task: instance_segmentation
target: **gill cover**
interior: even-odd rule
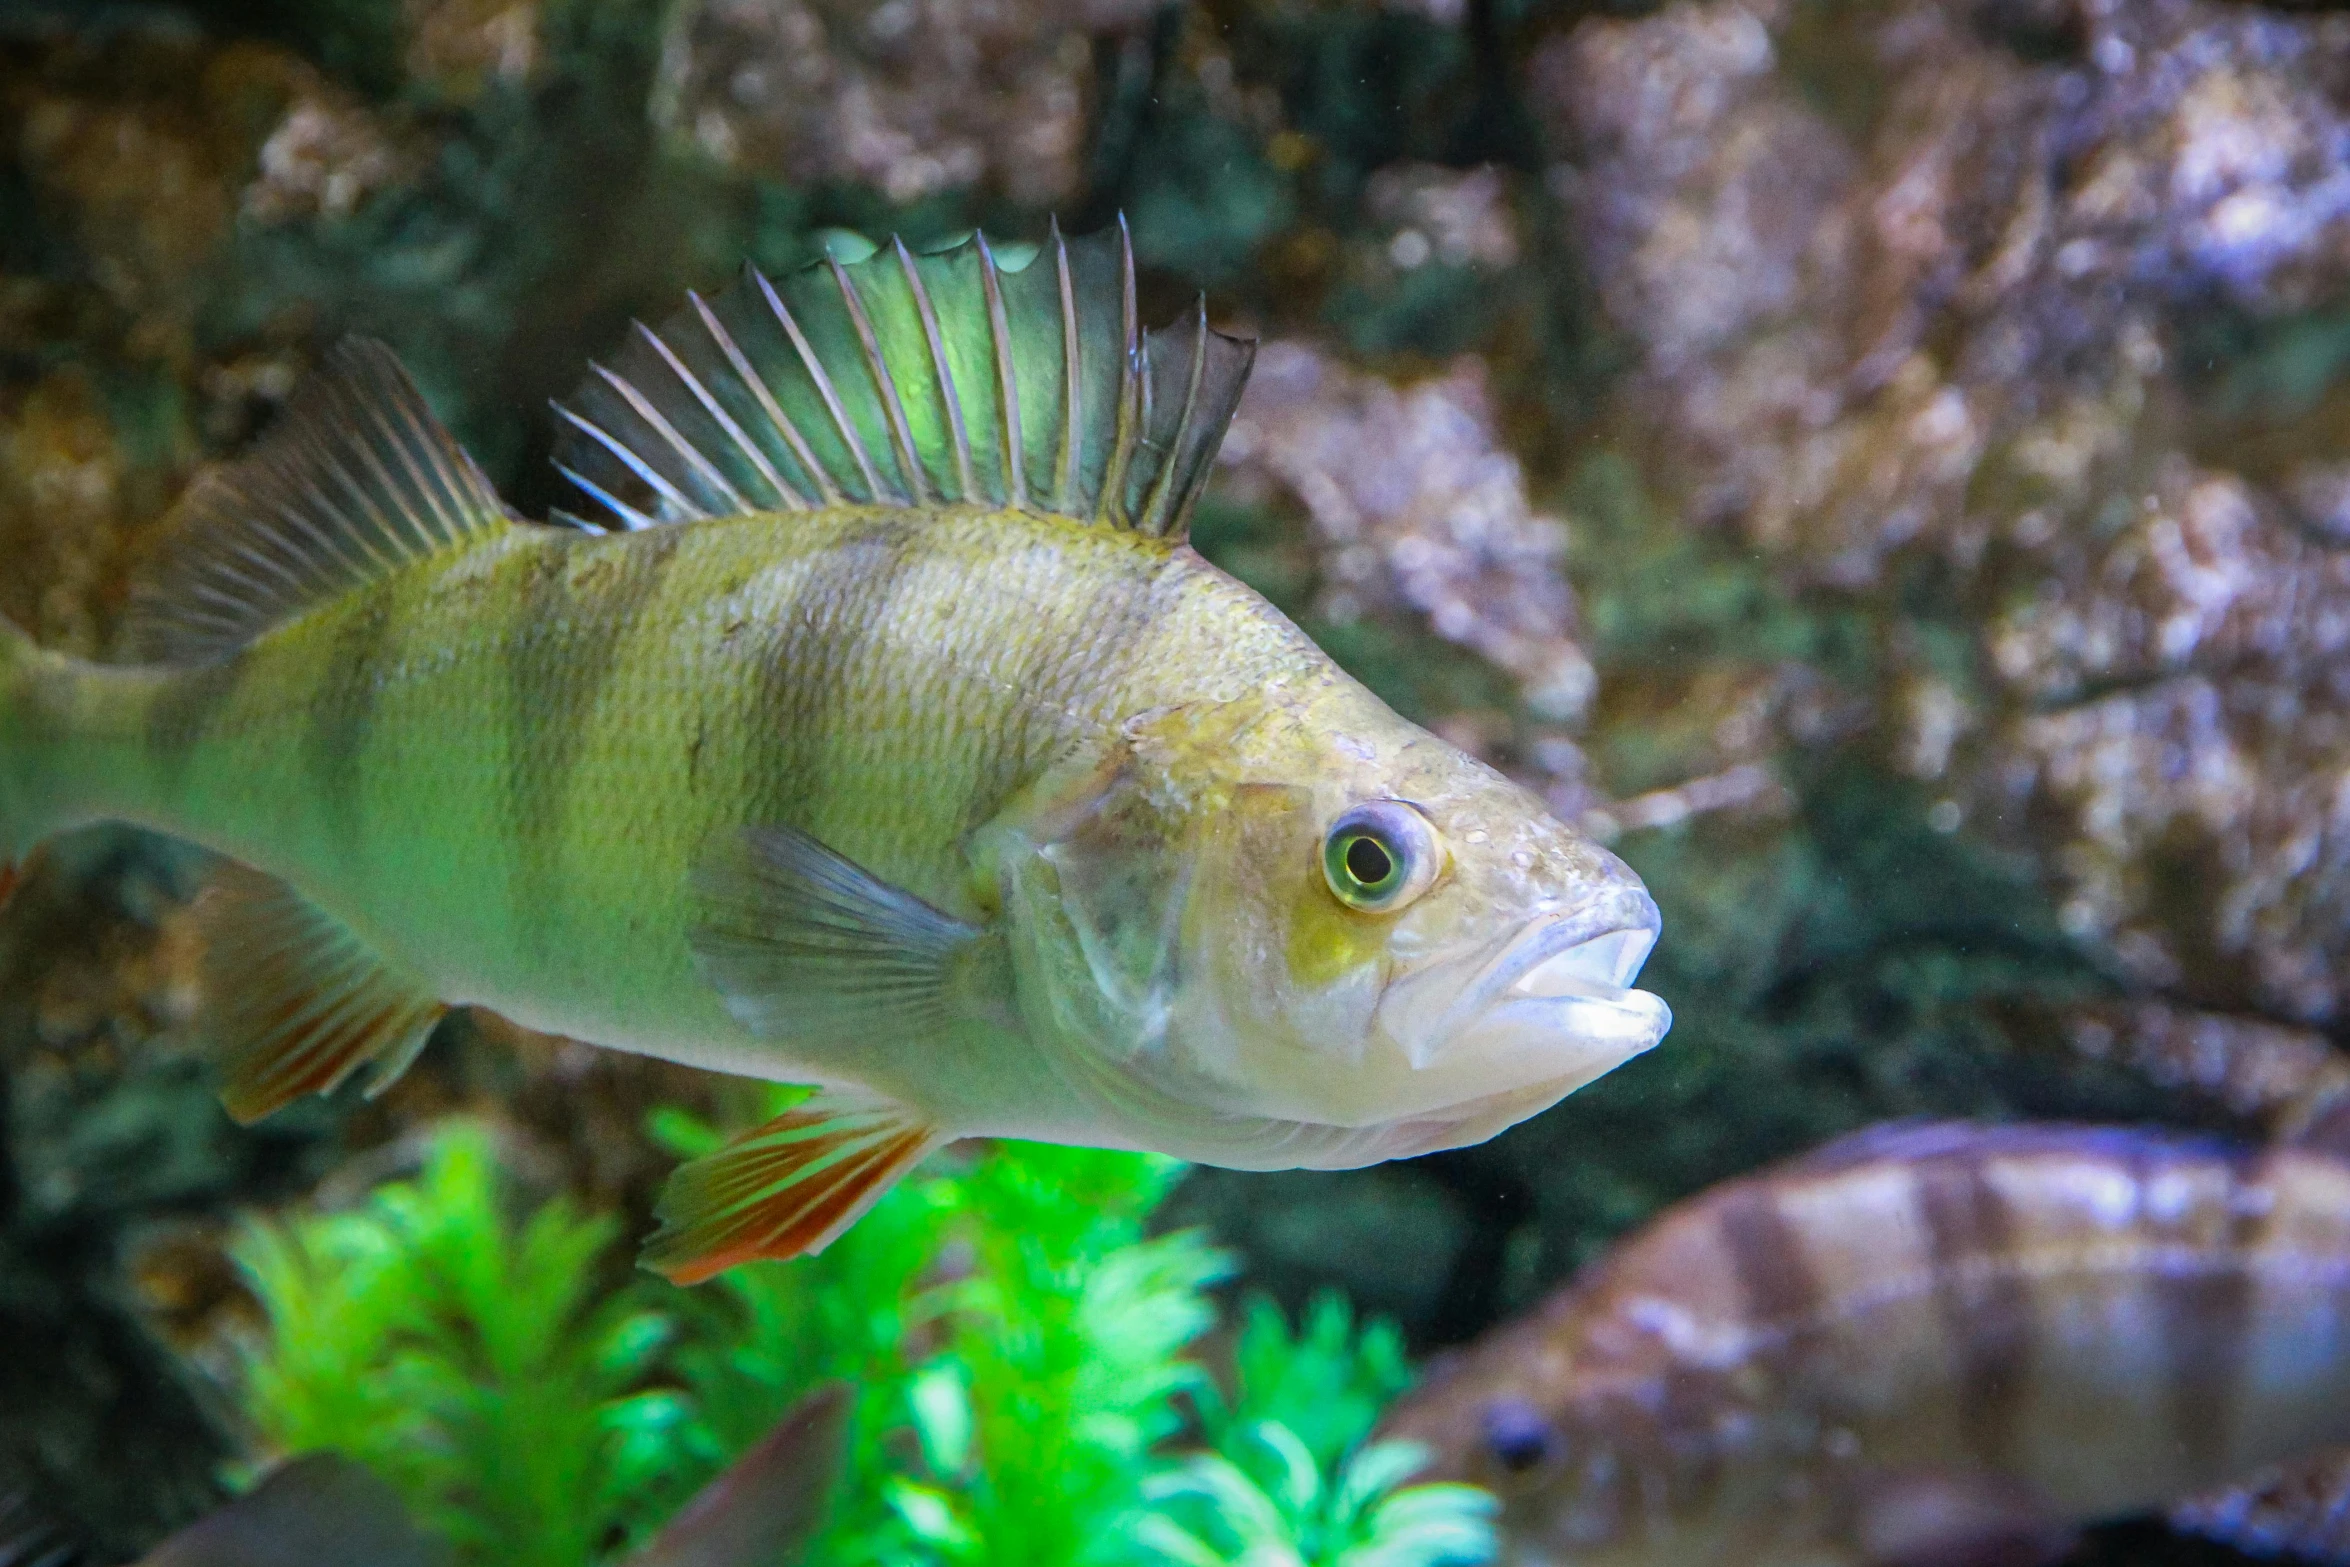
[[[1258,906],[1315,875],[1317,827],[1310,790],[1274,782],[1225,786],[1204,802],[1172,784],[1168,763],[1195,745],[1229,746],[1236,738],[1233,713],[1151,713],[1126,726],[1125,744],[1107,759],[1078,759],[1052,771],[973,839],[973,860],[998,897],[1022,1024],[1066,1083],[1136,1145],[1234,1169],[1347,1168],[1434,1150],[1492,1133],[1474,1105],[1432,1116],[1343,1125],[1270,1095],[1255,1065],[1266,1051],[1286,1049],[1325,1080],[1344,1071],[1344,1057],[1272,1041],[1273,1031],[1294,1037],[1295,1019],[1225,966],[1244,921],[1226,920],[1242,899]],[[1296,870],[1297,879],[1261,877],[1274,863]]]

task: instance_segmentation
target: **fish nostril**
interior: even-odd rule
[[[1483,1434],[1488,1451],[1505,1470],[1516,1473],[1532,1468],[1549,1456],[1555,1439],[1549,1423],[1535,1407],[1518,1398],[1505,1397],[1488,1404],[1483,1413]]]

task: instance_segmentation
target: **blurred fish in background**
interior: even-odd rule
[[[1535,1314],[1468,1349],[1390,1415],[1390,1434],[1431,1444],[1445,1473],[1489,1486],[1504,1498],[1505,1560],[1602,1564],[2025,1564],[2063,1559],[2079,1526],[2183,1503],[2193,1494],[2350,1441],[2350,1165],[2322,1149],[2247,1149],[2140,1129],[1928,1123],[1879,1127],[1682,1203],[1624,1242]],[[2197,1533],[2268,1548],[2318,1546],[2318,1528],[2287,1529],[2267,1504],[2187,1502],[2180,1515]]]

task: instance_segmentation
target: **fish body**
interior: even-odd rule
[[[541,1030],[826,1091],[672,1186],[666,1257],[676,1275],[821,1245],[921,1153],[952,1135],[1008,1135],[1157,1150],[1242,1167],[1355,1164],[1486,1137],[1656,1041],[1665,1008],[1628,985],[1656,932],[1655,908],[1630,872],[1491,769],[1396,717],[1267,604],[1186,546],[1181,525],[1247,369],[1246,347],[1208,332],[1135,334],[1124,249],[1056,245],[1024,274],[998,270],[984,245],[744,286],[638,342],[574,401],[565,463],[609,527],[540,526],[511,518],[382,349],[346,348],[263,449],[201,492],[136,604],[141,666],[97,669],[0,633],[0,856],[78,821],[123,819],[196,840],[234,862],[205,900],[231,1110],[251,1116],[366,1064],[395,1074],[448,1005],[481,1004]]]
[[[113,816],[189,836],[302,889],[451,1004],[483,1004],[534,1026],[623,1048],[771,1079],[860,1082],[918,1103],[943,1097],[998,1134],[1068,1134],[1073,1112],[1049,1075],[935,1051],[926,1040],[763,1040],[744,1028],[696,971],[688,943],[691,870],[714,834],[758,823],[787,823],[951,915],[982,917],[962,840],[1082,736],[1105,741],[1127,710],[1231,696],[1239,677],[1336,707],[1359,705],[1287,626],[1255,616],[1195,555],[1151,549],[1129,534],[989,512],[911,522],[889,511],[845,510],[789,522],[763,514],[602,536],[561,528],[517,528],[351,595],[214,670],[156,680],[120,714],[120,738],[90,752],[81,797]],[[1147,628],[1127,640],[1086,637],[1110,601]]]
[[[1476,1345],[1391,1418],[1392,1433],[1432,1444],[1446,1473],[1490,1485],[1503,1497],[1510,1561],[1640,1567],[1702,1560],[1785,1567],[2052,1560],[2079,1524],[2144,1511],[2350,1437],[2350,1163],[2307,1149],[2251,1153],[2150,1131],[1900,1124],[1858,1135],[1793,1164],[1701,1193],[1626,1241],[1533,1316]]]

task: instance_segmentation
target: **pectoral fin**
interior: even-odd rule
[[[708,1156],[689,1162],[673,1173],[656,1209],[664,1227],[646,1246],[640,1263],[682,1285],[696,1284],[736,1264],[763,1258],[780,1259],[820,1251],[869,1208],[896,1180],[947,1139],[941,1129],[891,1101],[852,1090],[827,1090]]]
[[[209,1029],[225,1053],[222,1098],[232,1117],[248,1124],[305,1094],[329,1092],[363,1063],[374,1066],[368,1094],[382,1093],[412,1062],[447,1009],[421,981],[386,962],[346,926],[280,880],[233,862],[218,873],[197,901],[197,917],[205,938],[204,981]]]
[[[692,881],[697,920],[689,938],[698,969],[741,1025],[764,1038],[854,1037],[874,1030],[936,1032],[951,1018],[950,987],[958,958],[980,934],[977,929],[871,874],[806,834],[787,826],[751,828],[722,837],[705,855]]]
[[[929,1037],[943,1033],[956,1015],[956,971],[981,932],[874,876],[803,832],[777,825],[727,834],[707,851],[692,880],[696,919],[689,941],[699,970],[743,1027],[763,1037],[789,1040]],[[821,1251],[897,1179],[951,1134],[903,1105],[860,1090],[826,1090],[712,1155],[679,1168],[657,1208],[665,1228],[647,1245],[642,1264],[684,1285],[745,1261]]]

